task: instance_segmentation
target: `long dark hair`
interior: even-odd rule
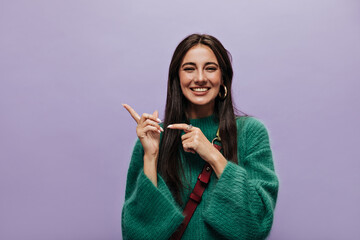
[[[237,163],[237,136],[235,115],[232,101],[231,88],[233,75],[233,71],[231,61],[231,55],[223,46],[219,40],[212,36],[204,34],[192,34],[181,41],[175,50],[169,68],[167,92],[167,97],[165,111],[164,127],[165,131],[160,144],[160,150],[158,164],[158,170],[168,185],[176,201],[182,204],[181,196],[184,186],[184,172],[180,157],[181,135],[181,131],[170,131],[166,129],[168,125],[174,123],[181,123],[183,122],[190,123],[185,113],[188,101],[183,94],[180,85],[179,72],[180,66],[185,55],[191,48],[197,45],[204,45],[210,48],[216,56],[222,75],[222,81],[227,89],[227,94],[226,98],[216,97],[215,101],[214,112],[215,119],[219,122],[219,132],[222,143],[224,157],[228,160]]]

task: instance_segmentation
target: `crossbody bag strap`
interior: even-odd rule
[[[185,231],[188,224],[196,209],[198,205],[201,201],[203,192],[204,192],[210,180],[211,175],[213,170],[210,165],[209,163],[206,163],[203,168],[202,172],[199,174],[198,179],[195,186],[183,211],[183,214],[185,217],[183,221],[176,231],[173,234],[170,238],[170,240],[180,240],[182,236]],[[219,133],[219,129],[216,136],[213,140],[212,143],[215,148],[220,151],[221,150],[221,146],[214,143],[216,141],[220,141]]]

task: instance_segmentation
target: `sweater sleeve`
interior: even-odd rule
[[[125,196],[125,200],[122,212],[122,227],[123,239],[168,239],[181,223],[183,220],[183,216],[181,211],[175,202],[170,191],[159,174],[158,175],[158,187],[155,187],[148,177],[144,174],[143,167],[143,149],[139,139],[134,148],[128,172]]]
[[[270,146],[268,133],[264,125],[256,119],[251,117],[246,119],[243,131],[238,131],[238,145],[244,144],[237,151],[244,151],[237,156],[242,155],[239,159],[240,163],[235,165],[233,162],[228,162],[210,197],[209,203],[203,214],[205,221],[217,232],[225,238],[230,239],[265,239],[269,233],[273,222],[273,214],[277,197],[278,187],[278,179],[275,173]]]

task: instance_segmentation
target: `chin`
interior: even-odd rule
[[[210,102],[190,102],[194,105],[199,106],[206,106],[210,104]]]
[[[193,100],[189,100],[190,103],[197,106],[207,106],[213,103],[214,102],[216,101],[211,99],[209,100],[210,99],[205,99],[203,100],[197,100],[199,101]]]

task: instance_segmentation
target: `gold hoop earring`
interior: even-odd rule
[[[223,100],[224,99],[227,97],[227,89],[225,85],[220,85],[223,86],[224,90],[224,94],[222,97],[221,92],[220,90],[218,95],[219,97],[219,98]]]

